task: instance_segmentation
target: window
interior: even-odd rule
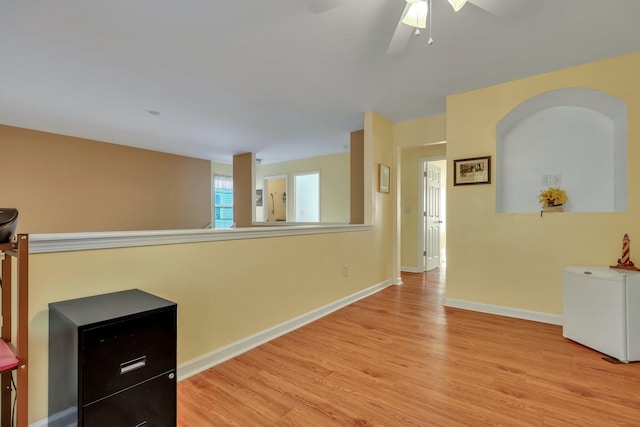
[[[230,228],[233,224],[233,178],[228,176],[215,175],[213,185],[213,200],[214,222],[214,228]]]

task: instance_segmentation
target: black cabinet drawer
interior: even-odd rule
[[[137,289],[116,292],[57,302],[49,303],[49,391],[48,396],[49,426],[110,427],[175,427],[177,423],[176,414],[176,361],[177,305],[173,302]]]
[[[80,337],[81,356],[80,383],[82,402],[93,402],[165,372],[175,369],[176,318],[174,310],[167,310],[124,321],[119,321],[93,328],[84,329]]]
[[[171,371],[106,398],[85,406],[83,412],[84,419],[80,421],[80,425],[87,427],[176,427],[176,384],[175,373]]]

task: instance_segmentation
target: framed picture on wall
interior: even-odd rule
[[[263,206],[263,190],[261,189],[256,189],[256,196],[255,200],[256,202],[256,206],[259,207]]]
[[[379,168],[379,192],[384,193],[389,193],[390,179],[390,170],[389,166],[380,163]]]
[[[490,170],[491,156],[485,156],[483,157],[479,157],[464,159],[454,160],[454,186],[461,185],[486,184],[490,184],[491,168]]]

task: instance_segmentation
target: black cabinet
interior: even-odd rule
[[[90,427],[107,426],[111,427],[176,426],[176,323],[177,307],[175,303],[138,290],[124,291],[49,304],[49,427],[76,425]]]

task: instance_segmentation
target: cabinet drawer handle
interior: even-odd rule
[[[124,374],[132,371],[146,366],[146,355],[141,357],[137,358],[120,364],[120,374]],[[145,424],[140,424],[143,425]]]
[[[136,427],[145,427],[147,425],[147,421],[144,421],[140,423],[135,426]]]

